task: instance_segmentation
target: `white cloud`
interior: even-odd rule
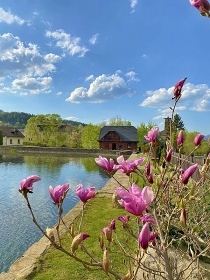
[[[144,59],[148,58],[148,55],[146,54],[142,54],[141,58],[142,56],[142,59]]]
[[[28,93],[35,94],[39,94],[45,92],[49,92],[50,87],[52,82],[52,78],[51,77],[47,77],[39,78],[41,77],[36,78],[26,77],[26,76],[19,79],[15,79],[12,83],[12,89],[16,91],[20,90],[22,91],[22,95],[27,95]]]
[[[135,9],[138,3],[138,0],[129,0],[130,2],[130,6],[132,10],[131,12],[135,12]]]
[[[0,77],[3,77],[15,75],[39,76],[43,76],[51,72],[56,70],[54,63],[58,61],[58,56],[51,54],[43,56],[40,52],[38,46],[30,43],[26,47],[21,41],[19,37],[14,37],[11,33],[7,33],[0,36],[0,60],[1,66],[0,73]]]
[[[170,108],[165,108],[167,109],[158,109],[157,112],[158,115],[153,118],[153,120],[163,120],[163,119],[168,117],[171,116],[172,111],[171,110]],[[176,109],[176,113],[178,113],[178,112],[186,110],[186,106],[177,106]]]
[[[89,39],[89,43],[93,45],[95,45],[97,43],[99,34],[97,34],[99,33],[95,34]]]
[[[59,62],[61,58],[57,55],[51,53],[47,54],[42,54],[40,51],[38,46],[30,43],[27,45],[22,42],[19,37],[15,37],[12,33],[7,33],[0,36],[0,62],[1,66],[0,71],[0,79],[4,81],[6,85],[1,91],[3,92],[6,90],[11,93],[16,93],[21,92],[21,94],[27,94],[29,93],[36,94],[49,91],[52,83],[52,79],[48,74],[56,71],[55,63]],[[48,75],[48,77],[44,76]]]
[[[79,119],[76,117],[70,116],[63,119],[66,120],[77,121]]]
[[[167,102],[168,106],[171,106],[171,100],[172,96],[173,88],[166,89],[164,88],[160,88],[160,89],[153,91],[147,91],[145,94],[149,96],[145,99],[143,101],[140,105],[140,106],[145,107],[149,107],[158,108],[163,107],[163,108],[167,106],[166,104]]]
[[[60,29],[53,32],[49,31],[46,32],[46,37],[54,39],[56,42],[56,46],[61,48],[63,51],[68,53],[73,56],[76,55],[83,58],[88,50],[86,47],[82,46],[80,46],[80,38],[78,37],[73,37],[69,34],[66,33],[62,30]]]
[[[50,53],[46,55],[45,56],[44,58],[46,62],[51,63],[56,63],[60,61],[61,59],[61,57],[57,55]]]
[[[204,99],[202,100],[198,100],[195,104],[191,109],[193,111],[210,111],[210,99],[208,100]]]
[[[210,89],[207,84],[202,84],[194,85],[190,83],[186,83],[183,87],[181,98],[179,100],[176,107],[176,111],[190,110],[193,111],[210,111]],[[166,89],[167,88],[161,88],[157,90],[151,91],[146,91],[147,97],[141,102],[140,106],[147,107],[156,108],[158,112],[158,116],[155,117],[155,119],[163,118],[169,116],[171,112],[170,107],[173,107],[174,101],[172,100],[174,87]]]
[[[129,71],[131,72],[128,72],[124,75],[128,78],[128,82],[132,81],[137,82],[141,80],[135,76],[138,74],[133,71]]]
[[[94,75],[89,75],[85,80],[85,81],[89,81],[94,80]]]
[[[0,8],[0,22],[4,22],[8,24],[16,23],[20,25],[24,24],[25,22],[24,20],[17,16],[10,13],[11,12],[7,12],[2,8]]]
[[[89,89],[82,87],[77,88],[72,92],[71,92],[69,97],[65,100],[74,103],[87,102],[96,103],[100,103],[117,98],[119,98],[125,95],[132,95],[134,92],[130,89],[128,87],[124,79],[121,77],[116,73],[112,75],[107,75],[103,74],[99,76],[90,84]]]

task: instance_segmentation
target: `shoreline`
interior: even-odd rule
[[[25,251],[23,255],[19,258],[12,264],[7,272],[0,272],[0,280],[23,280],[32,273],[35,268],[38,258],[47,252],[47,251],[50,246],[50,242],[44,235],[36,242]],[[82,203],[80,200],[63,218],[67,226],[69,226],[80,213],[82,208]],[[110,196],[110,200],[111,199],[113,191],[116,186],[116,180],[110,178],[106,184],[102,187],[101,191],[106,193],[106,196]],[[128,176],[118,171],[114,174],[120,184],[128,184]],[[128,160],[132,160],[137,158],[137,154],[131,154]],[[63,225],[61,228],[61,234],[65,233],[66,229]],[[100,191],[99,194],[100,196]]]
[[[29,146],[0,146],[0,154],[13,155],[17,154],[21,155],[34,154],[39,154],[56,155],[54,154],[61,155],[69,156],[72,155],[99,155],[110,156],[112,155],[117,156],[122,155],[126,155],[130,156],[133,152],[132,150],[111,150],[91,149],[76,148],[58,147],[49,147]]]

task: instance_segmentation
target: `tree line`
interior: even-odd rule
[[[107,124],[104,121],[97,125],[91,123],[84,126],[80,124],[76,126],[69,124],[64,124],[60,116],[56,114],[48,114],[46,115],[39,115],[31,117],[27,122],[25,129],[25,145],[31,145],[61,147],[78,148],[95,149],[99,149],[99,143],[100,129]],[[185,136],[186,140],[183,148],[183,152],[187,154],[192,148],[193,143],[192,139],[199,133],[196,131],[192,132],[188,132],[185,128],[184,124],[179,115],[178,114],[174,116],[173,129],[173,145],[176,149],[177,144],[176,143],[177,136],[179,131],[183,129]],[[137,126],[138,142],[139,140],[138,147],[142,151],[145,144],[144,137],[152,127],[156,125],[156,124],[152,122],[148,122],[147,124],[141,123]],[[108,125],[113,126],[131,126],[131,122],[123,120],[118,117],[110,120]],[[208,142],[204,140],[204,144],[197,150],[195,155],[203,155],[208,153],[209,149]],[[162,148],[164,152],[165,139],[162,140]]]
[[[14,128],[20,129],[24,129],[26,125],[28,120],[33,117],[36,117],[36,115],[28,113],[20,112],[5,112],[2,110],[0,110],[0,126],[10,126]],[[86,124],[79,122],[78,122],[71,120],[67,120],[65,119],[61,121],[66,124],[68,124],[73,126],[77,126],[80,125],[85,126]]]

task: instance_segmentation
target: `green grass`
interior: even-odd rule
[[[112,219],[116,219],[116,231],[117,236],[113,235],[113,241],[111,245],[109,254],[112,268],[118,273],[125,275],[129,269],[124,265],[128,262],[116,242],[118,238],[125,248],[132,253],[134,252],[134,244],[136,244],[127,232],[122,229],[122,223],[116,217],[127,214],[124,209],[113,208],[111,198],[104,198],[96,197],[88,202],[85,209],[85,213],[81,232],[82,231],[87,233],[91,236],[85,240],[83,244],[98,260],[102,261],[103,255],[103,251],[99,245],[99,238],[102,228],[107,227],[110,223]],[[85,280],[110,279],[116,279],[111,275],[106,275],[104,271],[98,268],[89,270],[85,269],[83,265],[52,247],[48,251],[44,256],[39,258],[35,269],[33,273],[27,277],[27,280],[33,279],[36,280],[50,280],[54,279],[58,280],[87,279]],[[71,239],[68,233],[62,236],[62,245],[70,252]],[[77,256],[80,256],[90,262],[90,257],[85,256],[84,252],[79,248],[76,253]],[[75,222],[75,228],[77,228],[81,217],[78,217]],[[136,222],[135,216],[130,223]],[[105,247],[109,246],[106,242]]]

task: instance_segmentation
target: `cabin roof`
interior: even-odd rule
[[[120,137],[122,139],[126,142],[138,142],[137,131],[137,129],[133,126],[105,126],[101,128],[100,132],[99,141],[101,141],[106,134],[112,131],[116,132]]]

